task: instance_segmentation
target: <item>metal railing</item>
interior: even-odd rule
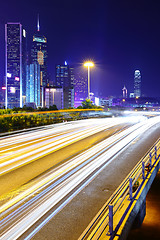
[[[114,234],[115,236],[117,229],[113,226],[120,224],[118,221],[115,225],[114,222],[114,217],[117,212],[123,206],[124,202],[126,199],[131,201],[128,201],[128,205],[126,210],[128,213],[129,207],[129,203],[133,202],[138,193],[142,188],[144,182],[147,177],[159,160],[160,158],[160,138],[150,149],[146,154],[138,163],[125,179],[115,192],[114,192],[110,198],[102,208],[87,228],[82,234],[79,239],[79,240],[90,239],[99,239],[104,232],[108,236],[112,238]]]

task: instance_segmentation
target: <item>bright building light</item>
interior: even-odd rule
[[[100,102],[98,97],[95,97],[95,105],[98,106],[100,105]]]
[[[7,73],[7,77],[10,78],[11,78],[11,73]]]
[[[56,89],[50,89],[50,92],[56,92]]]
[[[27,38],[26,37],[26,32],[24,28],[23,30],[23,37]]]
[[[6,90],[6,87],[2,87],[2,90]]]
[[[15,77],[15,80],[18,81],[19,81],[19,77]]]
[[[15,87],[10,87],[10,91],[11,93],[15,93],[16,90]]]

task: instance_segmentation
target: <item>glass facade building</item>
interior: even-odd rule
[[[85,72],[81,71],[77,71],[75,75],[74,83],[75,95],[75,104],[74,102],[75,107],[77,107],[81,105],[82,101],[86,101],[85,100],[88,96],[88,82],[87,77]]]
[[[64,102],[63,97],[64,97],[63,88],[59,87],[46,87],[44,90],[45,103],[45,107],[49,108],[51,106],[56,105],[58,109],[63,109],[64,105],[63,107]]]
[[[55,85],[61,87],[73,87],[74,81],[74,68],[69,67],[69,65],[65,64],[67,65],[62,65],[58,64],[60,65],[56,65],[56,80]]]
[[[40,85],[43,87],[47,86],[49,82],[48,76],[47,65],[48,54],[47,49],[47,41],[46,37],[42,36],[38,31],[33,37],[32,47],[31,51],[31,55],[32,63],[39,63],[40,67]]]
[[[41,105],[40,97],[41,98],[40,80],[40,65],[37,63],[32,63],[34,64],[27,65],[26,74],[26,103],[35,103],[37,107]]]
[[[74,106],[74,72],[74,68],[69,66],[66,61],[64,65],[56,65],[56,71],[55,86],[64,88],[63,89],[64,95],[63,102],[64,100],[63,107],[66,108],[73,108]]]
[[[69,87],[67,88],[63,88],[64,94],[64,99],[63,97],[64,103],[64,108],[74,108],[74,88],[73,87]]]
[[[25,73],[26,65],[26,33],[25,29],[23,29],[21,24],[19,23],[9,23],[5,24],[5,59],[6,57],[5,65],[6,85],[6,89],[5,104],[6,108],[21,107],[23,106],[23,95],[25,99],[26,89],[26,71]]]
[[[134,97],[141,97],[141,75],[139,70],[136,70],[134,74]]]

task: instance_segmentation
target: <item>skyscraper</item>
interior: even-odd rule
[[[69,66],[65,60],[65,64],[63,65],[56,65],[56,72],[55,85],[58,87],[62,87],[63,89],[64,95],[64,99],[63,97],[64,105],[63,103],[64,108],[74,107],[74,68]]]
[[[6,57],[5,65],[6,85],[6,89],[5,104],[6,108],[21,107],[23,106],[23,96],[25,96],[26,76],[25,72],[26,66],[25,68],[26,60],[26,33],[25,29],[23,29],[21,24],[19,23],[8,23],[6,24],[5,25],[5,59]]]
[[[134,74],[134,97],[141,97],[141,75],[139,70],[136,70]]]
[[[68,87],[73,87],[74,77],[74,69],[68,65],[66,61],[65,60],[65,64],[63,65],[59,65],[61,64],[56,65],[56,81],[55,85],[58,86],[65,87],[63,88]]]
[[[37,31],[35,35],[34,33],[33,39],[31,53],[32,63],[39,63],[40,67],[40,85],[44,87],[49,83],[48,77],[47,66],[48,53],[47,52],[47,41],[46,37],[41,34],[40,31],[39,18],[38,20],[37,27]]]
[[[26,102],[29,103],[35,103],[37,107],[41,105],[40,96],[41,95],[40,88],[40,66],[39,64],[35,62],[35,63],[28,65],[27,64],[26,79]]]
[[[84,72],[81,70],[77,71],[76,70],[74,82],[75,96],[75,107],[77,107],[81,105],[82,101],[86,101],[85,100],[88,96],[88,78],[87,80],[86,72]]]
[[[124,86],[122,90],[123,92],[123,98],[127,98],[127,88]]]

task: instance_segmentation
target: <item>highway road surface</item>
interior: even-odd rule
[[[150,117],[138,116],[85,120],[54,126],[49,126],[43,129],[1,138],[0,141],[1,156],[0,163],[0,182],[1,186],[0,193],[0,215],[1,239],[29,239],[33,238],[37,239],[77,239],[91,219],[96,213],[92,209],[88,209],[88,214],[89,218],[85,217],[84,224],[77,222],[78,226],[78,230],[73,235],[73,222],[74,216],[71,220],[72,211],[64,214],[69,214],[67,226],[70,218],[72,223],[69,228],[68,232],[63,237],[56,219],[63,211],[62,210],[67,209],[84,190],[88,188],[90,184],[94,183],[95,179],[99,178],[105,169],[109,172],[113,172],[113,166],[119,157],[122,161],[128,161],[126,157],[120,158],[124,152],[129,155],[133,147],[144,147],[140,155],[149,148],[160,135],[160,116]],[[52,225],[56,234],[52,236],[47,233],[45,238],[42,232],[46,227],[46,224],[52,222],[55,217],[56,221]],[[116,175],[116,170],[114,179],[119,178],[120,182],[126,176],[126,172],[138,161],[139,153],[133,152],[137,157],[133,165],[131,163],[129,169]],[[145,142],[147,136],[152,136],[148,143]],[[89,194],[89,199],[95,195]],[[74,215],[79,213],[74,211]],[[37,235],[42,233],[43,236]],[[93,214],[89,214],[92,210]],[[108,200],[103,198],[104,201]],[[124,162],[123,164],[128,165]]]

